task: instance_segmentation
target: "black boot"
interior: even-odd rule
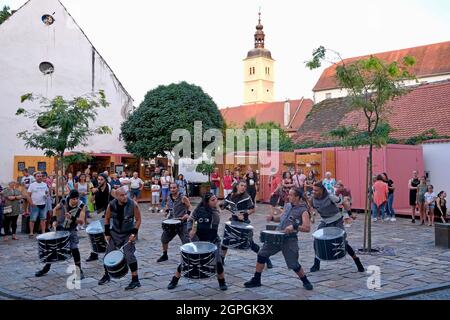
[[[218,279],[219,285],[220,290],[225,291],[229,288],[227,286],[225,280],[226,279]]]
[[[129,284],[125,289],[126,291],[135,289],[136,288],[141,287],[140,280],[139,282],[138,276],[132,276],[132,280]]]
[[[50,269],[50,264],[46,264],[43,269],[36,272],[35,275],[37,277],[41,277],[47,274]]]
[[[266,264],[268,269],[272,269],[273,267],[272,263],[270,259],[267,259],[267,260]]]
[[[244,283],[244,286],[247,288],[260,287],[261,285],[261,273],[255,272],[255,274],[250,281]]]
[[[103,277],[99,280],[98,285],[103,285],[109,282],[111,281],[109,280],[111,280],[109,275],[106,272]]]
[[[358,272],[364,272],[365,270],[365,269],[362,264],[359,258],[357,256],[356,258],[355,256],[354,261],[358,269]]]
[[[313,286],[312,285],[307,278],[306,275],[304,277],[300,277],[301,282],[302,280],[303,286],[306,290],[313,290]]]
[[[316,258],[315,257],[314,264],[310,269],[310,272],[316,272],[320,270],[320,260]]]
[[[86,262],[89,262],[98,260],[98,254],[97,254],[93,252],[92,251],[90,255],[86,260]]]
[[[168,256],[167,252],[164,252],[162,256],[157,260],[158,263],[163,262],[168,260]]]
[[[174,289],[177,285],[180,278],[178,278],[174,276],[173,277],[167,288],[169,289],[167,290],[171,290]]]

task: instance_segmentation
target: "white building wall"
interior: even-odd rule
[[[314,102],[319,103],[324,100],[331,98],[337,98],[344,97],[348,95],[348,91],[345,89],[331,89],[327,90],[317,91],[313,92]],[[410,86],[417,85],[423,83],[429,83],[441,81],[448,80],[450,79],[450,74],[445,74],[447,75],[443,75],[428,77],[418,78],[418,81],[412,80],[405,81],[404,83],[406,86]]]
[[[36,102],[21,104],[20,97],[27,92],[44,96],[50,99],[60,95],[66,98],[92,93],[92,81],[94,77],[94,91],[104,89],[110,108],[100,110],[95,126],[106,125],[112,127],[112,135],[96,136],[89,139],[88,146],[75,151],[125,153],[123,143],[119,141],[120,127],[126,113],[132,109],[133,101],[120,84],[114,75],[58,0],[31,0],[0,26],[0,111],[0,126],[2,130],[0,137],[0,183],[4,183],[13,177],[13,155],[42,155],[41,150],[27,149],[22,141],[16,137],[17,133],[26,129],[32,129],[33,125],[32,120],[15,116],[18,107],[24,107],[29,110],[36,109],[40,105]],[[39,69],[40,63],[46,61],[52,63],[56,69],[52,75],[43,75]],[[45,14],[53,14],[55,21],[51,26],[45,25],[40,18]],[[94,76],[92,71],[93,61],[93,49],[95,54],[94,65]]]
[[[433,143],[423,144],[423,151],[425,171],[428,172],[430,183],[434,186],[434,190],[436,194],[442,190],[446,191],[448,195],[450,192],[450,141],[445,143]]]

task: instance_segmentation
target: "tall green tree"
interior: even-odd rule
[[[404,81],[416,78],[409,70],[415,63],[414,57],[406,56],[399,61],[385,61],[373,56],[346,63],[338,52],[325,48],[321,46],[313,52],[312,59],[305,64],[311,69],[319,68],[324,61],[336,65],[336,79],[339,86],[348,91],[351,108],[361,111],[365,117],[365,123],[361,126],[341,127],[334,130],[332,134],[344,140],[346,145],[354,147],[365,145],[369,145],[368,162],[368,185],[369,189],[366,210],[364,234],[364,250],[372,251],[370,204],[373,198],[372,184],[373,168],[373,148],[382,146],[387,143],[388,133],[384,130],[379,130],[387,127],[382,123],[386,121],[389,109],[389,102],[407,93]],[[327,54],[335,55],[335,59],[330,59]]]
[[[211,97],[203,91],[201,87],[186,82],[182,82],[177,84],[171,84],[167,86],[160,86],[152,90],[147,93],[144,100],[140,105],[121,126],[121,133],[127,151],[141,158],[151,158],[171,152],[180,141],[172,141],[172,133],[178,129],[184,129],[189,132],[191,139],[191,155],[185,155],[193,157],[194,153],[194,122],[200,121],[202,125],[202,131],[197,133],[203,135],[206,130],[211,129],[223,130],[224,124],[221,114],[217,106]],[[205,147],[212,142],[202,142],[202,147]]]
[[[24,108],[19,108],[16,113],[17,116],[23,116],[33,120],[35,124],[33,131],[25,130],[17,134],[24,141],[26,147],[42,150],[47,157],[57,157],[57,175],[61,174],[64,175],[65,152],[70,151],[80,146],[86,146],[90,136],[97,134],[111,134],[111,128],[107,126],[93,126],[92,124],[97,118],[98,110],[109,106],[103,91],[97,93],[75,98],[66,101],[62,96],[58,96],[51,100],[31,93],[21,96],[21,103],[28,101],[39,101],[40,106],[39,110],[28,110]],[[73,156],[69,159],[74,159],[77,157]]]
[[[1,11],[0,12],[0,24],[1,24],[7,19],[8,19],[11,15],[10,7],[5,5]]]

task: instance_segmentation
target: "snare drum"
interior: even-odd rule
[[[216,274],[216,256],[217,246],[212,243],[208,242],[193,242],[185,244],[180,247],[181,255],[182,274],[188,278],[197,279],[201,279],[208,278]]]
[[[260,242],[265,243],[273,245],[277,245],[281,246],[283,243],[286,235],[284,232],[272,230],[262,230],[260,234]]]
[[[181,220],[175,219],[167,219],[162,222],[162,227],[163,231],[165,231],[171,234],[175,234],[181,229],[182,225]]]
[[[91,248],[92,252],[97,253],[105,253],[107,248],[107,245],[104,234],[104,227],[103,227],[101,222],[99,221],[95,221],[91,223],[90,223],[86,229],[86,232],[89,236],[91,244]]]
[[[253,230],[254,228],[250,225],[246,223],[234,221],[227,221],[225,224],[223,240],[222,245],[228,248],[231,248],[245,250],[249,249],[253,238]]]
[[[70,242],[70,232],[66,231],[58,231],[56,232],[51,232],[43,234],[37,236],[39,256],[40,261],[43,263],[53,263],[67,260],[71,257]]]
[[[321,260],[337,260],[343,258],[346,254],[346,250],[345,243],[346,235],[345,231],[339,228],[335,227],[326,227],[318,230],[313,233],[314,242],[314,246],[316,257]]]
[[[121,250],[115,250],[107,254],[104,258],[104,265],[108,273],[112,278],[119,279],[127,275],[128,271],[128,264],[127,264],[125,256]]]

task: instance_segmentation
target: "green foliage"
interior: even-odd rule
[[[40,104],[40,110],[28,110],[24,108],[18,108],[16,115],[26,117],[35,120],[37,125],[46,129],[42,130],[37,127],[32,131],[26,130],[18,133],[18,137],[24,140],[26,147],[43,150],[45,155],[49,157],[56,156],[63,156],[64,152],[72,150],[79,146],[86,146],[89,136],[96,134],[104,134],[111,133],[111,129],[107,126],[103,126],[96,128],[91,127],[90,122],[94,122],[97,116],[98,109],[108,107],[108,103],[105,98],[103,90],[94,95],[89,95],[66,100],[62,97],[58,96],[51,100],[31,94],[24,95],[21,100],[22,102],[39,100]]]
[[[1,24],[7,19],[8,19],[11,15],[10,7],[5,5],[1,11],[0,12],[0,24]]]
[[[86,163],[90,161],[93,157],[88,154],[79,152],[77,152],[70,155],[64,157],[64,164],[67,166],[73,163]]]
[[[288,152],[294,150],[294,144],[292,140],[286,132],[277,124],[273,122],[268,122],[257,124],[255,118],[251,118],[245,123],[242,128],[245,134],[249,129],[256,129],[256,134],[257,148],[258,149],[254,150],[250,144],[250,140],[249,136],[245,135],[245,150],[240,150],[238,146],[238,140],[239,139],[235,138],[234,151],[258,151],[259,149],[259,144],[261,137],[261,133],[260,129],[266,130],[267,134],[267,150],[271,150],[272,146],[271,142],[272,136],[272,130],[278,131],[279,139],[279,149],[273,151]],[[226,150],[231,152],[234,150]]]
[[[210,174],[214,172],[215,166],[215,164],[214,163],[210,163],[203,161],[199,164],[196,167],[196,172],[201,173],[208,176],[208,180],[210,181]]]
[[[412,145],[417,145],[429,140],[440,139],[449,139],[450,137],[450,136],[443,135],[439,135],[434,128],[433,129],[427,130],[420,134],[419,135],[408,138],[405,142],[405,144]]]
[[[144,100],[122,125],[121,130],[121,134],[125,142],[126,150],[140,158],[151,158],[159,155],[163,155],[167,152],[171,151],[180,141],[171,141],[171,137],[174,130],[179,129],[184,129],[188,130],[191,136],[192,148],[192,153],[194,150],[193,146],[194,140],[194,121],[202,121],[202,134],[209,129],[214,129],[223,130],[224,126],[224,122],[217,106],[209,95],[204,92],[201,87],[184,82],[178,84],[171,84],[167,86],[160,86],[153,90],[149,91],[146,95]],[[204,142],[202,147],[205,147],[212,142]]]
[[[372,139],[367,131],[359,130],[355,127],[351,127],[341,126],[330,131],[329,135],[334,138],[338,138],[341,143],[340,145],[344,147],[350,147],[355,148],[361,146],[366,146],[372,144],[379,148],[389,143],[389,135],[392,130],[391,126],[386,122],[380,122],[376,128],[373,133]]]

